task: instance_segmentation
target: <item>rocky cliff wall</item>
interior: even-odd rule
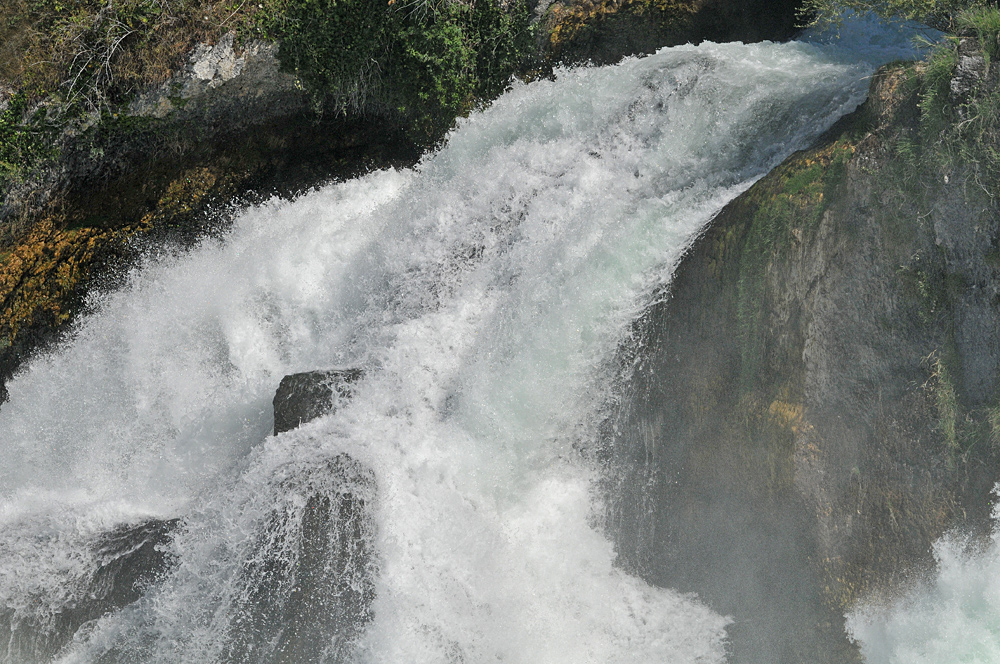
[[[884,68],[873,82],[870,101],[832,130],[817,147],[795,155],[724,209],[688,252],[663,298],[639,323],[640,348],[629,350],[626,365],[635,368],[611,453],[620,473],[611,490],[610,528],[617,533],[621,563],[661,585],[697,592],[717,610],[734,616],[732,662],[850,662],[859,657],[843,633],[843,614],[859,599],[894,593],[932,566],[930,544],[951,528],[981,535],[988,527],[992,485],[998,480],[997,374],[1000,345],[1000,213],[972,162],[940,159],[940,137],[927,136],[921,109],[928,109],[925,65]]]

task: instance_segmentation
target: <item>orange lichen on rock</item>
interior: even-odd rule
[[[136,224],[114,228],[94,226],[66,229],[63,217],[48,217],[35,224],[26,237],[3,254],[0,263],[0,349],[12,346],[25,331],[34,326],[40,325],[47,329],[57,329],[70,321],[95,271],[111,259],[128,256],[128,241],[135,236],[145,234],[156,228],[167,228],[182,218],[197,212],[209,196],[219,188],[230,189],[229,179],[220,177],[205,167],[187,170],[169,185],[154,210],[148,213]]]
[[[554,54],[565,50],[589,27],[617,16],[646,16],[653,17],[660,23],[672,28],[680,30],[689,25],[694,15],[701,7],[701,0],[558,0],[548,9],[548,47]]]
[[[93,228],[63,229],[50,218],[39,222],[19,245],[13,248],[0,266],[0,345],[10,346],[24,329],[38,322],[44,321],[55,326],[64,324],[71,317],[76,299],[81,295],[80,286],[89,278],[93,266],[121,246],[124,241],[136,232],[136,228],[111,229]]]

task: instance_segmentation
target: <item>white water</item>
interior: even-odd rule
[[[344,452],[373,470],[377,486],[373,509],[378,569],[373,618],[356,650],[360,662],[720,662],[726,618],[671,590],[653,588],[615,568],[612,546],[595,527],[592,450],[602,407],[612,395],[613,357],[627,330],[696,234],[719,208],[793,150],[803,147],[863,99],[874,64],[901,56],[896,46],[786,44],[682,46],[613,67],[559,72],[558,80],[518,87],[453,132],[446,147],[410,171],[378,173],[285,202],[275,201],[244,212],[228,235],[181,256],[148,261],[121,291],[105,298],[64,347],[32,362],[9,386],[11,398],[0,413],[0,605],[41,621],[72,601],[93,560],[84,543],[112,526],[154,516],[185,519],[172,547],[178,567],[146,598],[81,630],[59,660],[94,663],[108,649],[131,652],[132,662],[216,662],[225,646],[240,574],[270,513],[301,511],[309,493],[337,481],[324,475],[327,460]],[[271,396],[284,373],[334,366],[361,366],[368,373],[341,411],[278,437],[269,437]]]
[[[859,609],[848,617],[847,627],[850,636],[858,642],[869,664],[993,664],[1000,661],[1000,533],[996,533],[985,547],[973,546],[959,536],[942,538],[934,547],[937,569],[933,577],[914,588],[902,599],[889,606],[875,605]],[[994,510],[994,521],[1000,520],[1000,510]]]

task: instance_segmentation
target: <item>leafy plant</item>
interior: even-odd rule
[[[376,112],[397,115],[419,139],[431,139],[448,127],[456,117],[468,111],[477,100],[490,99],[503,91],[524,62],[531,47],[527,10],[523,4],[502,5],[496,0],[474,0],[468,3],[459,2],[398,4],[393,0],[285,0],[284,10],[264,24],[266,32],[281,43],[279,56],[285,69],[296,72],[317,97],[336,112]]]

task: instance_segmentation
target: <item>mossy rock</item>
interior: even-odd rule
[[[931,160],[917,167],[899,160],[900,141],[921,139],[921,69],[898,64],[875,76],[869,103],[834,127],[815,147],[792,156],[727,206],[688,252],[675,273],[668,293],[640,322],[642,345],[626,366],[635,368],[626,405],[612,429],[618,432],[611,457],[621,476],[614,487],[643,486],[643,496],[613,495],[609,512],[622,564],[658,584],[695,592],[717,610],[755,624],[755,634],[732,633],[733,661],[858,662],[859,654],[843,635],[842,616],[861,600],[893,596],[933,566],[931,544],[954,527],[978,537],[988,533],[1000,438],[1000,268],[989,256],[1000,243],[1000,211],[966,163]]]
[[[542,20],[543,50],[551,60],[571,63],[590,62],[597,64],[613,63],[628,55],[651,53],[662,47],[687,43],[739,41],[783,40],[791,37],[803,19],[799,0],[781,0],[777,2],[754,0],[740,2],[725,0],[557,0],[548,6]]]

